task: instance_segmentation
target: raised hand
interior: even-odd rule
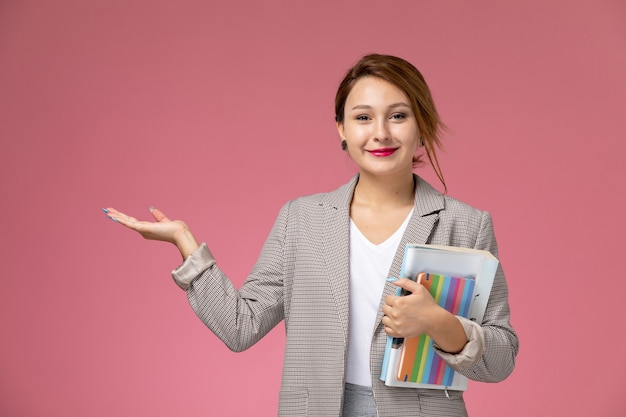
[[[156,221],[141,221],[135,218],[110,207],[111,208],[103,208],[103,210],[109,218],[123,225],[128,228],[137,232],[146,239],[164,241],[174,244],[179,250],[184,259],[196,250],[199,246],[195,238],[186,224],[180,220],[171,220],[163,213],[159,210],[155,208],[150,208],[150,212]]]

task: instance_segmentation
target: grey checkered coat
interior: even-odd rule
[[[359,176],[355,176],[349,183],[332,192],[303,197],[290,202],[283,207],[254,267],[242,288],[238,291],[215,263],[207,249],[209,261],[190,260],[193,266],[181,266],[193,275],[186,286],[189,302],[202,321],[233,351],[248,349],[278,323],[285,319],[286,335],[283,373],[278,416],[341,416],[348,335],[349,299],[349,205]],[[497,257],[497,248],[490,215],[441,194],[416,175],[415,209],[389,271],[389,277],[397,277],[400,271],[404,245],[408,243],[449,245],[489,250]],[[460,355],[446,359],[452,367],[473,380],[495,382],[505,379],[513,370],[518,347],[518,339],[509,321],[508,291],[501,266],[497,273],[482,327],[486,353],[469,361]],[[382,313],[379,309],[375,331],[372,339],[370,361],[374,397],[379,417],[416,416],[467,416],[461,392],[452,392],[449,400],[443,391],[386,387],[379,379],[386,338],[381,321]],[[396,286],[386,282],[383,297],[394,293]],[[181,280],[185,272],[175,271],[175,279]]]

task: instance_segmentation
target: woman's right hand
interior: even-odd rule
[[[154,208],[150,208],[151,213],[156,221],[140,221],[113,208],[102,208],[107,215],[107,217],[123,225],[128,228],[137,232],[146,239],[164,241],[174,244],[179,250],[183,259],[187,258],[192,253],[199,247],[199,245],[187,225],[182,220],[171,220],[164,215],[160,210]]]

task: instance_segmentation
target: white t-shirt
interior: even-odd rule
[[[370,347],[373,335],[375,321],[386,280],[397,249],[413,211],[412,209],[404,222],[395,233],[379,245],[374,245],[362,234],[352,220],[350,220],[350,266],[349,301],[350,305],[349,322],[349,335],[348,354],[346,372],[346,382],[353,384],[365,386],[372,386],[369,361],[370,357]]]

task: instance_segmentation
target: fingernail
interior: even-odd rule
[[[116,222],[120,222],[115,218],[110,216],[107,216],[108,218]]]
[[[390,277],[389,279],[388,277],[386,281],[389,282],[394,282],[398,280],[398,278],[394,277]]]
[[[153,207],[152,205],[149,209],[150,212],[153,212],[155,209],[154,205]]]
[[[104,208],[102,208],[102,210],[104,213],[108,213],[110,211],[108,209]]]

